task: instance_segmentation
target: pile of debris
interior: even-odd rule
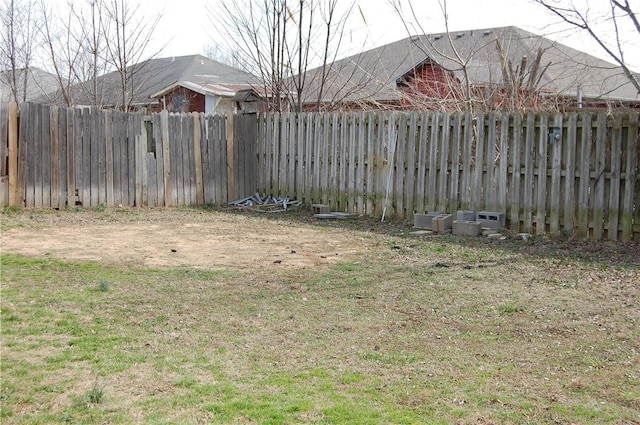
[[[251,196],[230,202],[228,205],[240,208],[254,208],[261,211],[272,212],[288,211],[287,210],[292,207],[297,207],[303,204],[299,201],[293,200],[289,198],[278,198],[271,195],[260,195],[259,193],[255,193]]]

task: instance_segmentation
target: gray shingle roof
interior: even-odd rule
[[[524,55],[532,62],[538,49],[543,48],[542,65],[550,63],[538,87],[563,95],[576,96],[579,85],[587,97],[608,99],[638,101],[640,97],[620,67],[580,51],[515,27],[502,27],[424,35],[411,37],[352,56],[333,63],[329,72],[328,84],[323,95],[323,102],[356,101],[396,101],[400,99],[396,83],[400,79],[417,65],[429,59],[454,73],[460,80],[464,82],[463,62],[472,85],[501,84],[502,75],[496,39],[500,40],[507,58],[517,66]],[[320,68],[309,71],[309,83],[305,101],[312,102],[317,99]]]
[[[145,105],[154,103],[150,96],[179,81],[188,81],[198,84],[253,84],[257,82],[256,77],[231,66],[215,61],[200,55],[190,55],[187,56],[150,59],[132,66],[133,104],[138,105]],[[120,92],[121,79],[117,71],[105,74],[97,79],[103,97],[101,104],[118,107],[122,102]],[[91,81],[74,86],[74,99],[76,104],[93,104],[92,100],[88,98],[82,88],[82,84],[91,87]]]
[[[55,75],[38,68],[32,67],[26,69],[19,69],[16,76],[18,96],[26,95],[26,101],[33,101],[56,91],[58,87],[58,82]],[[13,100],[10,81],[10,71],[0,71],[0,102],[8,102]],[[24,73],[27,72],[27,81],[26,94],[24,87]]]

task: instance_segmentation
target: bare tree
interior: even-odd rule
[[[227,51],[223,46],[213,41],[205,46],[204,50],[203,55],[211,59],[221,63],[226,64],[230,66],[238,68],[242,67],[241,54],[236,50]]]
[[[74,12],[73,8],[69,8],[69,12],[64,18],[61,16],[57,16],[44,0],[40,0],[40,4],[42,12],[42,24],[39,31],[43,42],[43,46],[49,61],[57,79],[58,87],[58,92],[64,105],[69,106],[73,106],[73,97],[71,86],[76,80],[74,76],[79,64],[79,59],[82,53],[82,46],[79,42],[79,38],[75,40],[71,35],[73,30]],[[51,97],[50,102],[57,103],[57,99]]]
[[[68,0],[66,7],[51,8],[51,3],[45,0],[39,0],[42,7],[43,25],[39,28],[48,61],[58,80],[60,97],[65,105],[69,106],[78,102],[104,107],[107,95],[111,99],[108,105],[125,110],[129,110],[143,80],[141,76],[146,59],[153,57],[156,53],[149,54],[148,47],[159,20],[159,15],[148,17],[139,6],[133,5],[131,1],[119,0]],[[102,76],[114,69],[119,77],[115,88],[112,82],[107,86]],[[117,93],[115,103],[113,93]]]
[[[118,91],[120,99],[119,104],[114,106],[126,111],[131,110],[133,101],[140,86],[144,81],[143,70],[147,60],[158,54],[156,52],[148,55],[148,50],[152,36],[159,22],[159,16],[150,18],[143,14],[139,4],[131,6],[131,1],[121,0],[105,0],[105,10],[109,25],[104,27],[107,35],[106,42],[107,62],[113,66],[120,76]]]
[[[109,32],[109,22],[106,18],[105,0],[86,0],[87,9],[82,9],[74,14],[80,30],[76,32],[70,32],[73,36],[73,43],[80,46],[82,54],[75,69],[75,76],[82,88],[82,92],[88,97],[93,104],[102,108],[105,88],[98,84],[99,76],[109,69],[109,63],[107,59],[107,51]]]
[[[632,7],[630,0],[608,0],[608,13],[604,16],[593,16],[587,2],[579,6],[572,0],[566,1],[561,3],[556,0],[534,0],[564,22],[587,33],[606,53],[614,62],[620,66],[629,80],[640,95],[640,78],[630,69],[625,53],[626,47],[630,44],[630,40],[623,40],[623,27],[629,28],[628,34],[636,41],[636,45],[640,40],[640,22],[637,15],[638,2]]]
[[[209,8],[210,15],[217,26],[224,29],[229,40],[231,50],[239,50],[241,59],[240,63],[243,69],[257,76],[262,87],[263,94],[269,99],[270,108],[279,111],[288,109],[291,105],[298,111],[302,110],[305,90],[309,82],[307,70],[314,64],[329,68],[334,54],[338,51],[345,23],[351,11],[353,2],[346,7],[343,14],[338,14],[338,0],[248,0],[235,2],[220,2]],[[320,78],[326,78],[328,73],[322,72]]]
[[[24,102],[27,96],[30,70],[36,41],[35,35],[37,24],[36,3],[32,0],[4,0],[0,11],[3,28],[0,43],[0,61],[4,79],[3,83],[9,87],[11,98],[16,102]]]

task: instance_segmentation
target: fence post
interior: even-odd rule
[[[16,102],[10,102],[8,108],[8,117],[9,123],[8,127],[9,147],[8,151],[9,159],[8,169],[9,173],[9,179],[8,183],[9,197],[8,202],[9,206],[17,206],[18,180],[18,108]]]
[[[234,178],[234,114],[230,113],[226,115],[226,125],[227,161],[227,202],[231,201],[235,199]]]

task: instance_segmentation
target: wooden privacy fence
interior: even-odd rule
[[[232,135],[237,132],[248,140],[255,140],[255,116],[219,116],[199,114],[169,114],[165,112],[149,116],[88,108],[61,109],[26,103],[20,105],[19,112],[16,104],[0,104],[0,205],[57,208],[78,205],[85,207],[110,206],[163,206],[225,203],[236,196],[255,189],[255,165],[248,162],[242,142],[234,143]],[[245,150],[255,153],[253,146]]]
[[[386,215],[409,219],[417,212],[470,210],[504,212],[511,231],[565,233],[596,239],[640,241],[640,154],[637,112],[608,114],[591,112],[564,114],[451,114],[432,112],[394,113],[275,114],[214,116],[199,114],[154,114],[150,116],[89,108],[60,109],[31,104],[1,104],[0,109],[0,205],[59,208],[75,205],[86,207],[127,205],[170,206],[174,205],[223,204],[258,192],[297,199],[307,204],[328,203],[334,210],[380,217]]]
[[[511,231],[566,233],[597,239],[640,241],[640,155],[637,112],[609,115],[591,112],[564,114],[489,114],[403,113],[374,112],[369,113],[301,114],[263,114],[258,117],[258,179],[260,191],[280,196],[296,197],[308,204],[317,203],[329,204],[333,210],[376,216],[390,215],[411,219],[414,214],[435,211],[454,213],[459,210],[504,212]]]

